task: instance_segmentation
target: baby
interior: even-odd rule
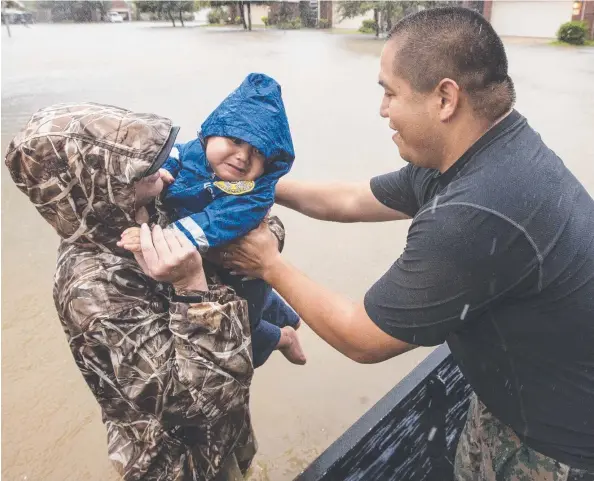
[[[243,236],[260,224],[274,203],[275,186],[279,178],[290,170],[295,156],[288,122],[282,98],[280,85],[273,79],[263,74],[250,74],[211,114],[202,125],[198,138],[187,143],[176,145],[160,170],[162,179],[169,186],[163,197],[163,205],[175,221],[171,227],[180,231],[204,254],[213,247],[218,247]],[[222,281],[236,290],[237,294],[248,301],[250,322],[252,330],[252,347],[255,367],[261,366],[275,349],[280,350],[288,360],[296,364],[304,364],[306,360],[295,331],[300,325],[299,316],[262,280],[237,277],[223,270],[220,274]],[[134,252],[139,252],[139,228],[131,228],[124,232],[119,245]]]

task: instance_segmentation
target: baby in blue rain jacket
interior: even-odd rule
[[[185,144],[176,144],[162,168],[162,177],[169,185],[163,197],[163,205],[175,221],[172,227],[180,231],[203,253],[242,237],[261,223],[274,203],[274,192],[277,181],[290,170],[295,156],[288,122],[279,83],[264,74],[252,73],[214,110],[202,125],[197,138]],[[248,301],[252,336],[252,344],[255,368],[264,363],[274,349],[279,349],[291,362],[302,364],[306,362],[295,331],[299,324],[299,317],[265,282],[255,279],[245,279],[222,272],[221,279]]]

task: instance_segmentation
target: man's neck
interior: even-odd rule
[[[512,112],[511,109],[495,121],[471,117],[468,121],[459,123],[456,129],[451,132],[448,137],[448,143],[444,148],[442,156],[442,161],[437,169],[442,173],[446,171],[475,143],[492,128],[500,122]]]

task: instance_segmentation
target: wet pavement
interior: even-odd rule
[[[12,26],[12,39],[2,30],[2,152],[14,134],[36,109],[58,102],[91,100],[169,116],[181,127],[180,141],[192,138],[204,118],[249,72],[258,71],[272,75],[281,83],[298,156],[291,177],[301,179],[361,180],[402,166],[385,120],[378,116],[381,89],[377,86],[378,58],[382,43],[364,36],[308,31],[283,32],[274,30],[250,32],[205,28],[176,28],[138,24],[101,24],[93,25],[58,25]],[[8,480],[47,481],[114,481],[118,479],[107,460],[105,435],[98,407],[74,364],[54,310],[51,292],[57,237],[13,184],[2,166],[2,477]],[[298,473],[425,356],[427,349],[414,351],[380,365],[360,366],[334,352],[305,327],[300,331],[309,360],[305,367],[292,366],[278,353],[255,374],[251,407],[260,448],[251,480],[286,481]],[[563,48],[534,43],[509,41],[507,45],[511,76],[517,85],[517,107],[594,195],[594,48]],[[277,207],[288,229],[286,256],[315,280],[355,299],[361,299],[368,287],[389,267],[404,247],[408,222],[367,225],[341,225],[314,221]]]

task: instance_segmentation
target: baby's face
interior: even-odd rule
[[[214,137],[207,138],[206,147],[206,156],[209,163],[216,175],[221,179],[227,181],[240,181],[255,180],[263,174],[265,169],[265,157],[260,151],[244,141],[235,138],[221,137]]]

